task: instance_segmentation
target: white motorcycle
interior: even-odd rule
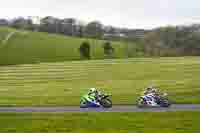
[[[167,94],[165,93],[161,94],[163,95],[156,96],[153,94],[151,93],[140,97],[137,102],[137,106],[140,107],[169,107],[171,105],[167,97]]]

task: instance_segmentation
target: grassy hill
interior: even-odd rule
[[[83,39],[73,37],[69,37],[61,35],[52,34],[36,32],[24,31],[17,31],[14,29],[12,29],[4,27],[0,27],[0,65],[17,64],[23,64],[43,62],[52,62],[72,60],[79,60],[80,58],[79,48],[82,42],[85,41],[89,41],[91,45],[91,55],[92,59],[100,59],[104,58],[103,46],[104,42],[104,41],[101,40]],[[126,45],[119,42],[113,42],[112,45],[113,46],[115,50],[114,54],[114,58],[122,58],[127,57],[127,47]],[[3,43],[7,35],[8,36],[11,32],[16,32],[5,42],[7,43]]]
[[[137,98],[143,90],[146,87],[153,84],[165,91],[169,93],[170,98],[173,102],[180,103],[200,103],[199,92],[200,94],[200,84],[199,80],[200,70],[199,68],[200,64],[200,57],[184,57],[180,58],[139,58],[127,59],[105,60],[80,61],[49,63],[33,64],[10,66],[0,66],[0,106],[48,106],[79,105],[80,96],[88,91],[88,88],[93,87],[101,88],[104,91],[112,93],[112,96],[114,104],[134,104]]]

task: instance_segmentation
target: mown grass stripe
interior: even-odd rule
[[[119,104],[134,104],[139,94],[143,92],[144,88],[150,85],[155,85],[169,93],[170,98],[177,103],[199,103],[200,101],[198,94],[200,93],[200,84],[199,80],[200,70],[199,68],[200,64],[199,58],[190,58],[172,58],[165,60],[167,58],[150,59],[154,61],[142,61],[146,59],[133,59],[137,61],[126,63],[126,60],[113,60],[113,62],[107,63],[103,61],[88,61],[89,63],[85,61],[80,61],[73,64],[69,62],[59,63],[50,63],[27,65],[0,67],[0,91],[2,87],[0,95],[0,103],[7,105],[49,105],[78,105],[81,95],[87,92],[88,88],[93,87],[99,88],[107,92],[112,93],[113,102]],[[106,64],[100,64],[99,62],[103,62]],[[119,64],[111,64],[116,62]],[[93,62],[98,62],[96,65]],[[42,96],[46,94],[44,98]],[[38,95],[38,98],[34,97]]]

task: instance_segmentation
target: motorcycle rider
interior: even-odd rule
[[[157,88],[151,86],[147,88],[146,89],[143,93],[142,96],[144,97],[148,97],[146,98],[150,97],[154,99],[156,101],[154,101],[157,105],[164,106],[168,107],[170,104],[166,97],[167,95],[167,93],[163,93],[158,90]]]
[[[88,97],[89,96],[96,98],[93,100],[96,100],[92,102],[95,102],[97,104],[99,104],[98,100],[100,93],[101,95],[100,91],[99,91],[95,88],[90,88],[88,93]]]
[[[159,101],[160,97],[160,93],[159,92],[155,87],[151,86],[150,87],[146,87],[148,88],[144,91],[143,95],[151,95],[157,100],[155,101]]]
[[[153,94],[157,94],[158,92],[159,91],[155,88],[151,86],[149,87],[147,87],[145,91],[144,90],[143,95],[146,95],[152,93]]]

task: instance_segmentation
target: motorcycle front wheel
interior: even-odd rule
[[[163,99],[160,104],[161,107],[169,107],[171,104],[168,99]]]
[[[101,101],[100,102],[101,105],[105,108],[111,108],[112,106],[112,100],[108,98],[104,99]]]

